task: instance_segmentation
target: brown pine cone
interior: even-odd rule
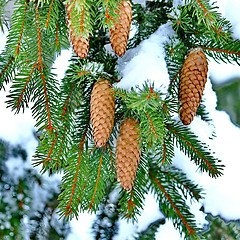
[[[84,38],[80,37],[76,37],[70,30],[70,35],[71,41],[73,45],[73,48],[75,52],[78,56],[79,58],[83,59],[88,55],[89,47],[89,39]]]
[[[136,175],[137,169],[140,159],[141,152],[139,148],[139,141],[138,124],[134,119],[130,118],[131,119],[126,119],[123,123],[120,129],[120,133],[118,139],[117,138],[116,156],[115,165],[116,163],[117,176],[118,180],[121,184],[124,189],[128,191],[131,190],[134,184],[135,177]]]
[[[104,79],[101,79],[95,83],[91,94],[90,108],[91,120],[93,132],[93,136],[95,144],[97,147],[101,147],[105,145],[109,138],[111,134],[114,125],[115,105],[115,98],[112,92],[111,91],[111,85],[108,81]]]
[[[114,24],[114,28],[110,29],[110,39],[111,45],[116,54],[120,56],[124,55],[126,51],[129,34],[131,25],[132,15],[132,9],[130,1],[122,1],[121,5],[119,8],[119,17],[115,23]]]
[[[76,33],[76,29],[73,28],[70,22],[73,16],[73,10],[74,9],[70,8],[69,4],[66,5],[66,10],[68,26],[70,34],[70,39],[72,43],[74,51],[78,57],[83,59],[84,58],[88,55],[89,47],[89,39],[90,38],[81,36],[80,31],[81,33],[81,29],[79,30],[79,34]],[[79,28],[81,20],[79,17]],[[82,26],[81,27],[82,29]]]
[[[195,116],[201,100],[207,78],[208,64],[207,59],[204,53],[201,48],[197,48],[192,50],[186,58],[182,68],[180,78],[178,95],[179,95],[180,106],[180,110],[179,112],[181,121],[186,125],[190,124]]]

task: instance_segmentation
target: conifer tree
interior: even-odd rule
[[[12,145],[0,139],[0,211],[1,212],[0,219],[0,240],[13,240],[17,239],[21,240],[30,239],[39,239],[43,240],[50,239],[66,239],[67,236],[70,230],[69,223],[63,222],[57,219],[56,209],[58,203],[57,198],[58,192],[55,186],[57,182],[52,181],[45,177],[43,177],[28,163],[27,152],[19,145]],[[46,194],[47,191],[50,194]]]
[[[40,165],[43,172],[63,172],[58,209],[60,216],[69,221],[83,211],[97,212],[103,200],[107,183],[112,182],[115,188],[120,188],[119,213],[123,218],[137,220],[137,216],[143,207],[145,194],[150,191],[155,194],[161,210],[166,217],[172,219],[175,227],[189,239],[197,238],[199,229],[186,201],[189,198],[197,201],[202,198],[202,189],[191,181],[182,170],[173,166],[174,148],[178,148],[197,165],[200,171],[209,173],[209,177],[217,178],[223,174],[223,166],[220,160],[215,158],[208,146],[184,124],[175,117],[179,112],[181,99],[191,99],[195,107],[193,116],[198,115],[205,121],[210,121],[201,98],[203,89],[198,87],[205,82],[205,78],[198,79],[199,75],[204,76],[207,69],[207,62],[195,57],[187,64],[183,64],[187,55],[194,49],[200,49],[206,58],[211,57],[217,61],[222,60],[239,64],[240,41],[232,38],[231,23],[219,14],[216,7],[207,0],[185,0],[175,9],[171,0],[146,1],[145,6],[128,1],[112,0],[103,1],[93,0],[16,0],[14,12],[11,19],[11,24],[5,49],[0,56],[0,87],[2,92],[7,84],[11,85],[7,103],[16,113],[30,106],[41,138],[33,160],[35,166]],[[166,94],[156,90],[153,85],[147,84],[138,87],[134,86],[129,91],[118,88],[117,82],[121,81],[121,75],[117,70],[119,56],[108,52],[105,47],[111,42],[115,49],[123,48],[120,55],[125,52],[126,43],[128,39],[127,51],[139,45],[165,23],[169,23],[175,33],[165,44],[166,63],[169,75],[169,86]],[[115,149],[120,127],[126,119],[134,119],[138,124],[138,141],[125,143],[130,146],[126,158],[133,155],[137,144],[141,152],[133,185],[129,191],[123,189],[117,181],[115,162]],[[91,96],[94,83],[103,78],[110,83],[105,86],[112,86],[109,100],[103,100],[108,104],[114,99],[115,108],[114,121],[110,136],[103,146],[95,146],[92,131],[90,108]],[[73,54],[64,78],[59,82],[52,72],[54,60],[62,51],[73,47],[77,55]],[[180,76],[185,74],[189,79],[183,80],[188,90],[183,93],[179,86]],[[137,31],[128,41],[130,21]],[[99,118],[99,129],[110,128],[107,124]],[[194,102],[193,94],[197,95],[198,103]]]

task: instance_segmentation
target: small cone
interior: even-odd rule
[[[104,79],[100,79],[100,80],[96,82],[93,88],[91,95],[90,108],[91,120],[93,132],[93,136],[95,144],[97,147],[101,147],[105,145],[109,138],[111,134],[114,125],[115,105],[115,97],[114,97],[112,92],[111,91],[111,85],[108,81]]]
[[[180,110],[179,112],[181,121],[186,125],[190,124],[195,116],[201,100],[207,78],[208,64],[207,59],[204,53],[201,48],[196,48],[191,51],[185,60],[181,72],[179,86],[179,92],[178,92],[180,104]]]
[[[114,28],[110,29],[110,39],[111,45],[116,54],[120,56],[124,55],[126,51],[130,28],[131,24],[132,16],[132,9],[130,1],[122,1],[121,5],[119,8],[119,17],[115,23],[114,24]]]
[[[72,43],[73,47],[74,50],[76,54],[79,58],[83,59],[88,55],[89,47],[89,38],[84,37],[75,35],[75,32],[70,23],[73,14],[72,13],[72,8],[69,7],[69,4],[67,4],[66,9],[67,15],[68,21],[67,19],[68,25],[68,26],[70,34],[70,39]],[[80,25],[80,18],[79,20],[79,27]]]
[[[128,191],[132,189],[134,182],[141,153],[139,147],[139,141],[138,124],[135,120],[131,118],[132,119],[126,119],[123,123],[120,129],[120,133],[117,141],[116,154],[116,159],[115,161],[117,173],[117,177],[123,188]]]

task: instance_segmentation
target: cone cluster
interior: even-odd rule
[[[114,28],[110,29],[110,39],[111,45],[116,54],[120,56],[124,55],[126,51],[128,38],[129,38],[129,34],[131,25],[132,15],[132,9],[130,1],[122,1],[118,14],[119,14],[119,18],[115,22],[114,24]]]
[[[117,141],[116,154],[116,159],[115,161],[118,181],[119,181],[124,189],[128,191],[132,189],[134,182],[141,153],[139,147],[139,141],[138,124],[134,119],[130,118],[131,119],[126,119],[121,126],[120,131],[120,133]]]
[[[186,58],[182,68],[180,78],[178,96],[179,94],[180,108],[179,114],[181,120],[184,125],[190,124],[193,120],[194,116],[195,116],[201,100],[207,78],[208,64],[207,59],[204,53],[201,48],[197,48],[192,50]]]
[[[89,47],[89,38],[84,37],[76,34],[76,33],[70,23],[73,15],[72,11],[74,10],[68,6],[70,5],[68,4],[67,3],[66,9],[67,15],[67,19],[70,36],[70,39],[72,43],[74,51],[78,57],[82,59],[84,58],[88,55]]]
[[[101,147],[105,145],[109,138],[112,131],[114,125],[115,105],[115,98],[112,92],[111,91],[111,87],[112,87],[108,80],[102,79],[101,79],[95,83],[91,94],[90,108],[90,112],[93,134],[94,142],[97,147]]]

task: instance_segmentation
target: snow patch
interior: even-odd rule
[[[165,54],[164,45],[169,39],[169,37],[173,35],[173,31],[170,24],[164,24],[153,34],[151,35],[149,39],[145,40],[138,46],[134,49],[130,50],[121,58],[119,60],[118,70],[122,73],[123,78],[121,80],[117,85],[117,87],[125,89],[130,89],[130,88],[138,85],[140,88],[147,81],[154,84],[155,89],[161,89],[162,92],[166,92],[169,82],[169,77],[166,65],[165,58]]]

